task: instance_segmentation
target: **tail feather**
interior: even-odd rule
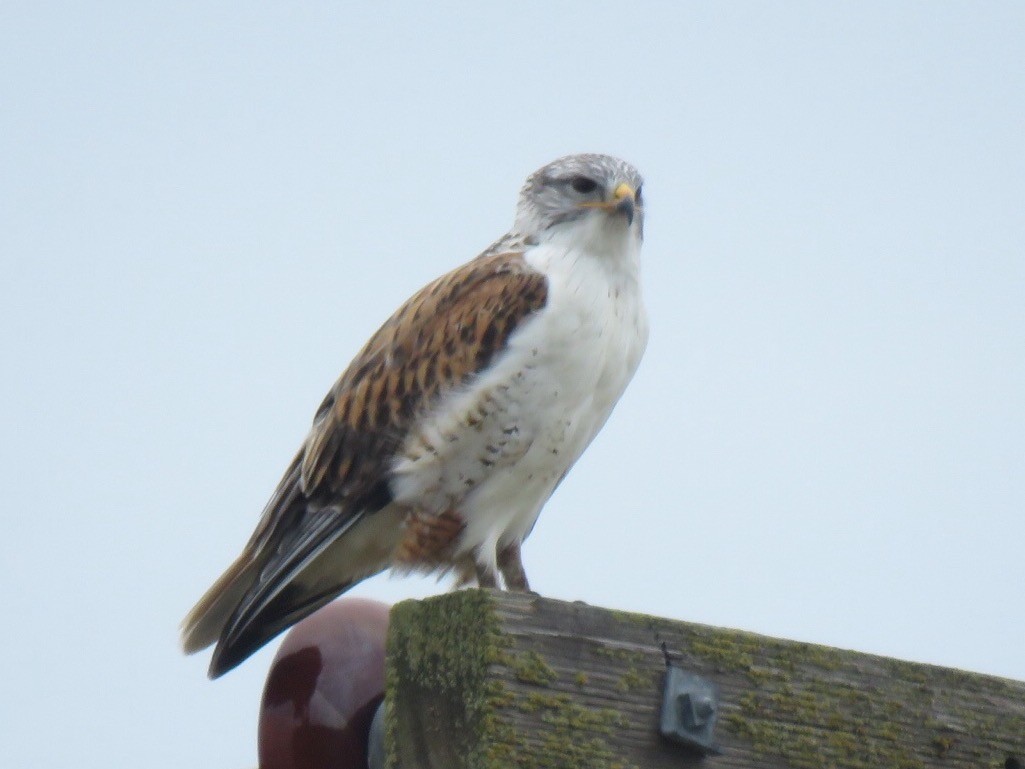
[[[208,671],[209,678],[214,679],[233,669],[284,630],[322,607],[351,587],[352,581],[329,585],[321,593],[309,594],[299,585],[290,585],[244,623],[238,626],[230,626],[227,633],[221,636],[213,653]]]
[[[229,620],[242,598],[252,585],[258,565],[255,559],[248,553],[242,553],[228,568],[207,591],[181,622],[181,647],[186,654],[193,654],[216,643]]]
[[[403,509],[393,506],[368,517],[366,510],[348,511],[319,509],[295,523],[281,535],[259,529],[242,554],[211,587],[181,623],[181,641],[184,652],[193,653],[215,644],[208,675],[215,679],[243,661],[270,640],[361,580],[387,568],[402,535]]]
[[[296,533],[303,536],[278,553],[260,562],[260,573],[247,580],[238,580],[243,588],[239,598],[231,602],[229,616],[220,618],[217,642],[208,676],[215,678],[234,667],[279,633],[325,604],[353,584],[333,558],[320,558],[341,538],[345,550],[345,534],[365,516],[362,511],[342,518],[338,515],[327,515],[309,520],[305,529]]]

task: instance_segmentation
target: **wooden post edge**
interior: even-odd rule
[[[393,607],[387,653],[386,748],[389,769],[657,769],[686,766],[739,769],[770,767],[860,769],[1022,769],[1025,765],[1025,683],[788,640],[520,594],[480,590],[464,590],[421,601],[407,601]],[[667,660],[715,683],[720,693],[715,738],[723,752],[703,757],[661,737],[658,728]]]

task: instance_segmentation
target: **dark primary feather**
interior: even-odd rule
[[[331,574],[328,583],[317,559],[356,526],[373,525],[374,514],[392,502],[389,481],[393,458],[416,420],[435,405],[439,398],[483,370],[505,346],[509,336],[525,318],[543,307],[547,298],[547,280],[524,262],[520,253],[486,254],[434,281],[411,298],[374,334],[333,387],[317,411],[310,434],[275,491],[241,557],[182,623],[185,649],[193,652],[218,638],[209,674],[215,678],[238,664],[273,637],[370,574],[343,571]],[[223,613],[228,593],[234,601],[224,619],[211,615],[215,607]],[[386,568],[390,562],[386,556],[370,573]],[[380,532],[383,538],[399,536],[399,532]],[[315,572],[317,578],[304,580],[304,575]]]

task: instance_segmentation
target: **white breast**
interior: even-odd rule
[[[647,339],[647,322],[640,296],[636,252],[613,254],[584,251],[554,241],[527,251],[525,259],[549,278],[547,306],[511,335],[506,352],[465,391],[450,397],[406,444],[393,486],[397,501],[437,512],[455,508],[467,522],[459,552],[475,552],[479,561],[494,567],[496,548],[524,539],[554,488],[604,424],[639,364]]]

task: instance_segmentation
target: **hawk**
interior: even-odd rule
[[[276,488],[241,555],[212,586],[182,622],[182,649],[190,654],[216,643],[208,674],[213,679],[235,667],[272,638],[368,576],[386,570],[455,573],[461,582],[523,591],[530,590],[519,550],[548,498],[608,418],[639,364],[647,339],[647,322],[639,284],[639,254],[643,237],[642,178],[632,165],[608,155],[582,154],[561,158],[532,173],[521,190],[512,230],[471,261],[427,285],[400,307],[366,344],[320,404],[308,436]]]

